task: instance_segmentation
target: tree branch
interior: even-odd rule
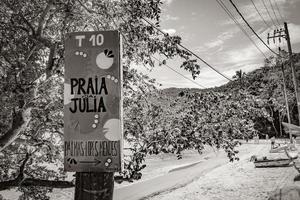
[[[40,186],[44,187],[61,188],[67,188],[74,187],[75,185],[74,183],[70,181],[66,181],[50,180],[37,179],[31,178],[27,178],[22,182],[22,186]]]
[[[53,44],[50,48],[50,52],[49,54],[48,61],[46,69],[46,78],[47,80],[50,76],[53,69],[54,63],[54,57],[56,48],[56,44]]]
[[[25,166],[28,161],[30,157],[30,154],[28,153],[26,153],[26,155],[20,167],[19,172],[19,176],[18,174],[17,179],[21,179],[21,181],[24,177],[24,172]]]
[[[27,153],[26,154],[26,155],[22,162],[22,163],[20,166],[19,174],[18,175],[15,179],[6,181],[0,182],[0,191],[3,190],[9,189],[12,187],[17,187],[21,186],[23,187],[38,186],[43,187],[62,188],[68,188],[73,187],[75,186],[73,182],[69,181],[49,180],[40,179],[32,178],[24,178],[24,169],[26,164],[30,158],[31,154]]]
[[[10,65],[9,68],[13,68],[11,67],[14,66],[14,64],[6,54],[6,52],[0,51],[1,55],[8,64]]]
[[[26,178],[21,180],[15,179],[7,181],[0,182],[0,191],[3,190],[9,189],[12,187],[17,187],[21,186],[24,187],[37,186],[43,187],[62,188],[68,188],[73,187],[75,186],[73,182],[69,181],[48,180],[47,180],[31,178]]]
[[[28,108],[23,111],[19,111],[13,114],[13,120],[11,128],[5,133],[0,137],[0,152],[2,151],[8,146],[18,137],[19,133],[25,129],[31,119],[31,108]]]
[[[35,41],[36,42],[40,43],[49,48],[51,48],[53,45],[53,43],[49,40],[40,36],[37,35],[28,36],[31,37],[29,38]]]
[[[37,48],[37,45],[33,45],[33,46],[30,51],[26,54],[25,59],[26,64],[34,52]]]
[[[32,107],[29,106],[29,107],[24,110],[23,111],[23,112],[20,111],[16,113],[13,117],[13,122],[11,128],[5,133],[0,137],[0,152],[2,151],[13,142],[16,140],[20,132],[24,130],[27,126],[31,119],[31,111]],[[44,80],[44,82],[39,85],[34,89],[37,90],[43,85],[47,83],[50,78],[51,75]],[[23,108],[27,107],[29,103],[36,98],[36,93],[35,91],[34,98],[27,101],[23,107]],[[44,74],[42,74],[39,78],[32,82],[32,84],[42,78]],[[49,54],[49,59],[51,58]]]
[[[51,8],[53,3],[53,0],[49,0],[46,7],[43,11],[40,18],[38,23],[38,27],[36,33],[37,35],[41,36],[45,21],[45,18],[47,14]]]

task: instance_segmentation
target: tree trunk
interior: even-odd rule
[[[112,200],[113,198],[114,182],[114,173],[112,172],[77,172],[76,175],[75,196],[75,200]]]

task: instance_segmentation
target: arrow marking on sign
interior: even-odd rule
[[[94,165],[96,166],[100,164],[102,162],[100,160],[96,159],[93,160],[95,161],[78,161],[81,163],[87,164],[91,164],[96,163]]]

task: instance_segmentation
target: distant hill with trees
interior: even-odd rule
[[[207,89],[191,88],[167,88],[160,91],[163,95],[174,98],[177,98],[184,93],[192,94],[197,93],[202,93],[213,92],[222,93],[228,95],[242,91],[260,100],[264,101],[264,107],[270,115],[270,120],[266,120],[258,118],[255,121],[255,126],[258,132],[262,136],[269,134],[270,136],[283,137],[287,137],[281,125],[281,122],[287,122],[287,115],[285,107],[285,101],[283,91],[283,78],[280,61],[275,57],[271,57],[266,60],[264,66],[252,71],[248,73],[245,73],[240,70],[236,71],[236,75],[233,76],[233,80],[221,86]],[[284,66],[287,89],[287,95],[289,104],[291,119],[292,123],[297,125],[298,121],[298,117],[295,97],[294,92],[294,88],[292,80],[292,75],[290,65],[286,64]],[[297,79],[300,80],[300,53],[294,55],[294,61],[296,68]]]

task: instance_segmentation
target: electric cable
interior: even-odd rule
[[[275,12],[275,10],[271,1],[272,0],[269,0],[270,6],[271,4],[271,8],[273,12],[273,13],[278,24],[280,27],[280,23],[277,16]]]
[[[216,0],[217,2],[221,7],[227,14],[235,23],[246,36],[253,44],[260,52],[266,59],[267,57],[263,52],[257,45],[251,37],[243,27],[234,16],[226,6],[221,0]]]
[[[186,47],[181,44],[176,44],[194,56],[200,60],[209,67],[219,74],[225,78],[230,81],[233,81],[225,75],[220,72],[211,65],[208,63],[203,59],[199,56],[190,50]],[[167,34],[158,28],[153,24],[147,20],[143,17],[142,18],[143,20],[151,26],[161,33],[167,38],[171,40]]]
[[[274,3],[277,9],[279,14],[282,21],[283,23],[285,21],[282,15],[278,5],[276,1],[277,0],[274,0]]]
[[[174,72],[178,74],[184,78],[203,88],[204,89],[206,89],[206,87],[200,84],[186,76],[179,72],[174,69],[165,63],[161,63],[164,65],[168,68]],[[153,56],[151,56],[152,58],[156,60],[160,63],[162,62],[157,58]]]
[[[265,0],[261,0],[266,10],[268,15],[272,22],[275,27],[277,27],[276,24],[271,16],[267,7],[264,1]]]
[[[252,4],[259,15],[260,17],[267,26],[268,27],[271,29],[272,28],[266,21],[263,17],[262,15],[255,4],[253,0],[251,0]]]
[[[243,20],[255,35],[271,52],[280,57],[281,57],[281,56],[272,50],[261,38],[255,31],[244,17],[235,4],[232,0],[229,0],[235,9],[236,10]]]
[[[159,59],[151,55],[150,56],[150,57],[156,60],[160,63],[161,63],[169,69],[181,76],[186,79],[199,86],[203,88],[204,89],[206,89],[206,87],[198,83],[186,76],[174,69],[165,63],[160,61]],[[119,30],[121,34],[122,38],[123,37],[127,44],[129,44],[129,43],[125,36],[122,32],[123,31]],[[125,24],[126,22],[122,16],[120,16],[121,19]],[[111,18],[113,21],[114,24],[116,24],[114,20],[113,19],[114,18]],[[114,9],[113,8],[114,13],[116,13]],[[146,66],[145,68],[147,69]]]

